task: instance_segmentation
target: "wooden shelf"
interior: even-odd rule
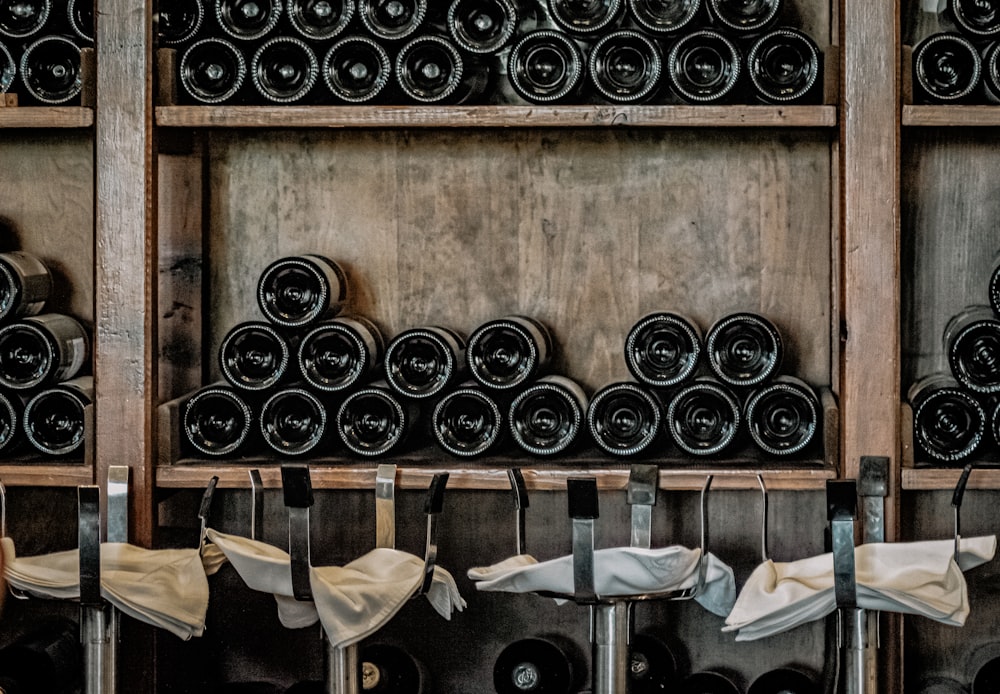
[[[593,127],[778,127],[831,128],[837,126],[837,107],[830,105],[806,106],[708,106],[662,105],[634,106],[590,105],[586,106],[299,106],[160,106],[155,109],[156,122],[160,127],[297,128],[420,128]]]
[[[535,490],[565,490],[567,478],[575,476],[597,476],[600,489],[625,489],[632,461],[613,459],[592,449],[551,461],[513,455],[499,455],[468,461],[453,459],[431,445],[377,461],[334,456],[314,457],[300,460],[266,455],[249,456],[235,460],[215,460],[182,456],[180,436],[180,412],[187,395],[163,404],[158,408],[159,460],[156,470],[156,486],[166,488],[203,488],[213,476],[218,476],[220,487],[249,487],[248,469],[259,468],[265,485],[280,488],[280,464],[309,464],[314,487],[321,488],[361,489],[374,487],[376,469],[379,462],[393,462],[401,469],[398,484],[404,488],[425,488],[435,473],[449,472],[449,487],[469,489],[509,489],[507,468],[521,467],[528,487]],[[823,456],[787,461],[763,460],[748,450],[740,450],[731,459],[703,461],[668,456],[640,460],[660,465],[660,486],[665,489],[696,490],[701,488],[707,474],[714,474],[713,488],[757,489],[756,475],[761,473],[768,489],[793,490],[825,489],[826,480],[837,477],[839,429],[839,412],[830,389],[822,389],[820,394],[823,406]]]
[[[17,128],[44,128],[48,129],[67,128],[86,128],[92,126],[94,122],[94,110],[86,107],[60,106],[47,107],[41,106],[19,106],[7,107],[0,107],[0,129]]]
[[[1000,127],[1000,105],[920,105],[904,104],[902,107],[901,122],[903,126],[942,127]]]
[[[94,484],[93,467],[79,460],[73,460],[65,462],[52,462],[48,460],[43,460],[39,462],[22,462],[0,463],[0,481],[6,486],[71,487]]]

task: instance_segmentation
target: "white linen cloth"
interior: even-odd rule
[[[124,543],[101,543],[101,596],[122,612],[141,621],[166,630],[185,640],[203,634],[209,598],[208,574],[217,570],[221,563],[219,552],[208,547],[203,558],[196,549],[169,549],[151,550]],[[30,557],[17,557],[13,540],[4,536],[0,541],[4,559],[4,575],[10,585],[34,597],[71,600],[79,598],[79,550],[71,550]]]
[[[996,551],[996,535],[961,539],[959,558],[954,557],[954,540],[948,540],[899,543],[867,543],[855,547],[855,564],[858,608],[924,616],[945,624],[961,626],[969,614],[967,586],[963,572],[992,560]],[[832,552],[792,562],[765,561],[754,570],[741,591],[723,629],[727,632],[736,631],[736,641],[751,641],[786,631],[810,621],[825,617],[836,610]]]
[[[269,544],[208,529],[207,536],[227,557],[249,588],[275,595],[279,619],[285,627],[300,628],[320,621],[331,644],[340,648],[355,643],[376,631],[389,621],[420,588],[424,575],[424,560],[406,552],[388,548],[376,548],[343,566],[311,567],[309,580],[314,601],[297,601],[293,596],[289,554]],[[466,605],[451,574],[440,566],[435,566],[431,585],[425,597],[444,619],[449,619],[454,611],[461,611]]]
[[[675,546],[651,549],[630,547],[601,548],[594,551],[594,588],[597,595],[603,597],[623,597],[688,589],[697,585],[701,550]],[[520,593],[547,592],[571,596],[574,592],[573,555],[540,562],[530,555],[517,555],[490,566],[469,568],[468,577],[476,582],[476,590]],[[694,599],[711,612],[721,616],[729,614],[736,597],[735,581],[732,569],[709,552],[705,557],[707,564],[704,588]]]

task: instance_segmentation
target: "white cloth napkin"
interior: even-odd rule
[[[601,597],[623,597],[688,589],[697,585],[700,550],[676,546],[652,549],[624,547],[598,549],[594,551],[594,590]],[[573,559],[571,555],[541,562],[529,555],[517,555],[493,565],[468,569],[468,577],[475,581],[478,590],[521,593],[546,592],[568,595],[574,594]],[[705,584],[702,590],[694,599],[711,612],[721,616],[728,615],[736,599],[735,581],[732,569],[709,552],[704,558],[707,563]]]
[[[101,596],[125,614],[141,621],[166,630],[185,640],[203,634],[209,596],[207,574],[217,570],[221,562],[216,551],[207,547],[203,558],[196,549],[175,549],[151,550],[124,543],[101,543]],[[10,585],[32,596],[56,599],[79,599],[79,550],[71,550],[30,557],[17,557],[13,539],[5,537],[0,540],[5,563],[4,574]]]
[[[406,602],[416,594],[423,581],[424,561],[412,554],[391,548],[377,548],[343,566],[310,567],[310,585],[314,601],[298,601],[293,597],[289,554],[280,549],[265,543],[208,529],[207,536],[227,557],[249,588],[273,594],[277,602],[279,619],[285,627],[298,628],[320,621],[332,645],[345,646],[357,642],[378,630],[396,614]],[[441,617],[449,620],[454,610],[461,611],[466,605],[451,574],[437,565],[426,598]]]
[[[945,624],[961,626],[969,614],[967,587],[963,572],[992,560],[996,551],[996,535],[961,539],[959,558],[954,558],[954,540],[899,543],[869,543],[855,547],[855,557],[858,606],[866,609],[924,616]],[[737,631],[736,641],[751,641],[786,631],[810,621],[825,617],[836,609],[832,553],[791,562],[765,561],[755,569],[741,591],[723,629],[727,632]]]

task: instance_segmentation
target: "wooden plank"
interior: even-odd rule
[[[722,106],[652,105],[644,106],[463,106],[434,107],[428,106],[380,106],[360,108],[353,106],[286,106],[160,106],[156,108],[156,122],[160,127],[213,128],[401,128],[551,127],[570,128],[611,127],[747,127],[813,128],[834,127],[837,121],[836,106],[772,106],[768,105]]]
[[[101,5],[101,21],[97,23],[96,43],[102,47],[97,80],[97,101],[95,131],[96,241],[95,248],[96,361],[95,370],[99,405],[96,429],[97,484],[106,485],[108,465],[128,465],[131,469],[130,541],[149,547],[153,533],[152,476],[148,472],[153,456],[153,410],[156,387],[154,323],[156,271],[155,216],[156,193],[152,149],[151,48],[152,6],[139,0],[109,0]]]
[[[212,135],[210,151],[210,327],[202,358],[217,379],[217,345],[233,324],[260,316],[254,300],[257,277],[266,265],[281,254],[323,252],[347,266],[355,292],[354,308],[375,320],[389,337],[408,327],[438,322],[467,334],[485,320],[514,311],[534,314],[552,327],[559,347],[555,367],[592,389],[628,375],[621,352],[628,329],[646,311],[668,307],[689,314],[705,328],[728,312],[746,307],[772,314],[790,342],[786,369],[819,386],[829,385],[833,343],[830,332],[831,242],[830,146],[824,131],[798,130],[793,138],[771,131],[490,131],[462,131],[318,131]],[[704,181],[727,181],[725,193],[704,185]]]
[[[158,272],[158,336],[157,363],[160,400],[173,398],[193,390],[201,383],[203,376],[201,358],[203,286],[202,233],[202,177],[203,159],[200,150],[192,154],[159,154],[157,165],[159,198],[157,214]]]
[[[932,128],[959,128],[982,127],[1000,127],[1000,109],[995,105],[964,105],[960,106],[946,105],[910,105],[902,106],[902,126],[920,126]]]
[[[23,463],[7,462],[0,464],[0,478],[5,486],[10,487],[22,486],[45,487],[75,487],[81,485],[93,484],[93,465],[73,461],[55,463],[41,460],[37,462],[27,462]]]
[[[88,128],[94,124],[94,110],[90,108],[67,106],[42,107],[38,106],[19,106],[0,109],[0,129],[19,129],[34,128],[59,129]]]
[[[93,174],[94,168],[92,139],[86,131],[59,130],[53,133],[0,131],[0,170],[4,171],[3,184],[0,188],[0,228],[4,229],[2,244],[3,250],[19,249],[37,256],[48,266],[53,276],[53,292],[44,310],[71,314],[90,330],[94,316],[93,269],[94,249],[93,223],[94,207]]]

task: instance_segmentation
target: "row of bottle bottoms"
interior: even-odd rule
[[[908,388],[907,399],[913,413],[913,436],[916,448],[929,458],[930,462],[940,464],[958,464],[1000,452],[1000,252],[994,259],[984,286],[985,303],[970,305],[949,318],[942,335],[942,343],[948,366],[947,370],[922,375]]]
[[[82,88],[81,49],[94,46],[94,4],[92,0],[4,0],[0,5],[0,93],[17,93],[20,102],[30,105],[64,105],[78,100]]]
[[[821,423],[821,406],[813,389],[795,376],[779,375],[785,348],[775,323],[758,313],[736,312],[717,320],[705,334],[693,320],[672,311],[651,312],[631,327],[622,352],[632,379],[607,383],[590,398],[578,381],[552,371],[556,352],[555,336],[543,320],[519,314],[486,320],[466,335],[448,327],[432,325],[407,328],[387,342],[373,320],[343,313],[348,290],[346,274],[334,260],[318,254],[282,257],[264,268],[257,281],[257,303],[265,320],[244,321],[230,328],[218,348],[218,364],[225,382],[203,387],[187,399],[182,420],[183,436],[197,452],[215,456],[241,455],[255,447],[256,431],[273,450],[291,456],[327,449],[329,440],[339,437],[346,450],[361,456],[383,455],[404,445],[409,434],[418,442],[416,420],[431,421],[429,433],[445,451],[464,458],[498,450],[508,434],[525,452],[541,456],[557,455],[582,442],[585,430],[605,453],[620,456],[660,453],[668,431],[680,450],[695,456],[717,456],[745,442],[745,430],[765,455],[786,456],[801,452],[814,440]]]
[[[711,28],[738,39],[756,36],[777,25],[791,23],[782,0],[761,0],[751,3],[726,0],[604,0],[585,4],[574,0],[374,0],[164,0],[157,9],[156,34],[160,46],[182,47],[201,39],[222,37],[241,42],[258,41],[286,34],[314,42],[329,42],[349,33],[360,33],[381,42],[402,42],[430,28],[450,34],[464,52],[480,54],[498,53],[509,46],[520,32],[546,27],[591,41],[620,28],[632,28],[659,37],[676,36],[694,29]]]
[[[743,44],[714,29],[699,29],[673,39],[658,39],[633,29],[618,29],[590,43],[551,29],[532,30],[518,37],[510,50],[491,58],[462,51],[453,37],[438,33],[420,33],[398,47],[384,44],[362,34],[347,35],[321,51],[300,38],[284,35],[245,47],[223,38],[205,38],[183,49],[176,64],[183,102],[197,104],[424,104],[747,103],[818,103],[821,89],[821,52],[813,39],[795,28],[779,27]]]
[[[44,692],[48,694],[76,691],[81,684],[84,664],[78,621],[54,616],[41,619],[0,650],[0,688],[7,692]],[[499,694],[542,692],[549,694],[576,694],[586,683],[588,658],[576,642],[558,633],[546,633],[510,641],[493,656],[492,689]],[[683,645],[660,637],[654,630],[642,630],[631,637],[627,675],[631,694],[650,694],[667,690],[688,694],[742,694],[742,683],[736,675],[714,671],[690,671]],[[435,690],[433,669],[399,645],[366,640],[358,648],[358,679],[361,691],[377,694],[428,694]],[[819,676],[810,669],[795,663],[764,672],[753,680],[745,694],[805,694],[817,691]],[[327,691],[323,682],[303,680],[288,687],[263,681],[231,682],[211,688],[212,694],[321,694]]]

